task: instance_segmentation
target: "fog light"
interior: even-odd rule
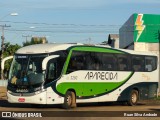
[[[42,101],[42,98],[40,98],[40,101]]]

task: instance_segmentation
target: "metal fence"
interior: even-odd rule
[[[0,86],[5,86],[3,87],[7,86],[8,82],[8,80],[0,80]]]

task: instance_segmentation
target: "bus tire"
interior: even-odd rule
[[[68,109],[76,107],[76,97],[74,92],[72,91],[67,91],[65,95],[64,101],[63,108]]]
[[[129,106],[133,106],[137,105],[138,99],[138,91],[136,90],[132,90],[130,94],[130,95],[129,99],[127,103]]]

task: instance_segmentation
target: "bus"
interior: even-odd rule
[[[36,105],[45,104],[61,104],[65,109],[76,107],[78,102],[79,103],[106,102],[112,102],[117,101],[126,102],[128,105],[133,106],[137,104],[138,100],[141,100],[153,98],[157,96],[159,78],[158,77],[159,72],[158,63],[158,59],[156,55],[152,53],[148,52],[138,52],[130,50],[119,49],[115,49],[108,46],[93,45],[77,44],[49,44],[40,44],[23,47],[16,52],[13,58],[12,64],[10,69],[7,90],[7,94],[8,102],[13,103],[24,103]]]

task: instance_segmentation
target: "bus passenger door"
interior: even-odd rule
[[[50,59],[52,60],[49,60],[47,64],[46,77],[46,84],[45,82],[46,85],[49,84],[51,85],[47,88],[47,104],[53,104],[53,103],[56,99],[55,98],[55,94],[53,90],[54,90],[55,84],[54,86],[55,82],[55,81],[57,77],[57,64],[55,59]]]
[[[44,62],[46,65],[46,71],[45,69],[46,73],[46,77],[45,86],[49,86],[47,88],[47,97],[46,95],[47,100],[47,104],[54,104],[61,103],[60,96],[59,98],[58,93],[57,95],[55,91],[56,91],[55,85],[56,87],[56,80],[59,78],[60,74],[61,68],[58,63],[59,59],[59,57],[54,58],[54,56],[50,56],[50,60],[49,58],[46,58],[46,62],[44,59],[45,62]]]

